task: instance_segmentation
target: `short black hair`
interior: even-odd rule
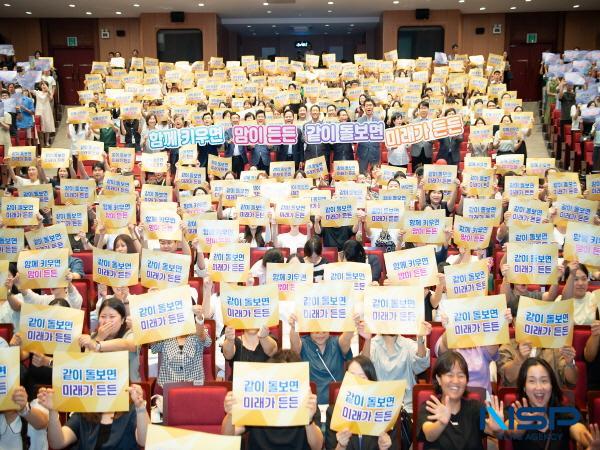
[[[285,363],[300,362],[302,361],[299,354],[289,349],[283,349],[278,351],[269,358],[267,362],[272,363]]]
[[[344,259],[348,262],[355,262],[366,263],[366,253],[364,247],[358,241],[350,239],[345,242],[343,246],[342,251],[344,255]]]
[[[323,247],[322,241],[319,237],[314,236],[307,240],[304,246],[304,256],[310,257],[314,254],[321,256]]]
[[[98,162],[100,161],[93,163],[92,170],[98,169],[97,168],[102,170],[105,171],[106,171],[106,168],[103,162]]]
[[[56,298],[51,301],[50,301],[48,305],[51,306],[55,306],[70,307],[70,305],[68,301],[66,299],[62,298]]]
[[[433,369],[432,377],[434,389],[437,395],[441,395],[442,391],[438,381],[436,377],[449,373],[456,363],[459,367],[466,376],[468,385],[469,377],[468,366],[463,356],[459,352],[452,350],[448,350],[438,357]]]
[[[267,250],[263,256],[262,261],[262,265],[266,267],[267,263],[283,263],[284,259],[280,249],[276,248],[272,248],[268,250]]]
[[[256,111],[255,115],[256,117],[260,114],[265,115],[265,111],[261,109],[260,109]]]

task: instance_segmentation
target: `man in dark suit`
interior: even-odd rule
[[[249,146],[251,149],[251,165],[256,167],[259,170],[264,170],[269,174],[270,158],[270,148],[266,145],[258,144],[253,146]],[[262,126],[266,124],[266,116],[264,110],[258,110],[256,113],[256,118],[257,124]]]
[[[240,175],[248,161],[246,147],[241,145],[237,145],[233,143],[233,135],[232,128],[230,128],[225,131],[224,157],[232,157],[232,170],[239,180]],[[234,112],[231,116],[232,127],[240,124],[240,118],[239,114]]]
[[[207,144],[205,145],[197,145],[198,154],[198,158],[201,167],[207,167],[208,163],[208,155],[210,154],[218,156],[218,152],[220,145]],[[206,112],[202,117],[203,122],[204,126],[210,126],[214,123],[212,115],[210,112]]]
[[[380,142],[359,142],[357,148],[357,157],[359,164],[359,172],[366,175],[368,169],[369,163],[372,167],[381,163],[381,146]],[[374,114],[375,103],[373,99],[367,98],[363,105],[365,114],[357,119],[357,123],[365,123],[379,120]]]
[[[419,165],[432,164],[433,145],[433,141],[422,141],[411,145],[412,166],[414,171]],[[426,101],[422,101],[418,107],[418,113],[416,119],[412,121],[413,123],[427,121],[429,113],[429,103]]]
[[[277,161],[294,161],[295,165],[295,170],[299,170],[300,164],[304,162],[304,145],[300,129],[296,126],[297,140],[296,144],[288,145],[281,145],[277,146]],[[284,113],[284,123],[287,125],[293,125],[294,119],[294,113],[292,109],[286,109]]]
[[[318,157],[322,155],[325,156],[326,163],[329,165],[328,159],[329,155],[325,144],[309,144],[305,143],[304,148],[304,161],[314,158]],[[320,116],[321,113],[319,105],[315,104],[310,107],[310,116],[311,120],[305,123],[305,125],[309,123],[322,123]],[[303,128],[303,136],[307,135]]]

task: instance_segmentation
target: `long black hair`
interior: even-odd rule
[[[115,297],[109,297],[104,300],[101,305],[98,312],[98,316],[100,316],[104,308],[109,307],[115,310],[121,317],[123,321],[119,330],[116,335],[113,339],[121,338],[126,334],[127,328],[126,320],[127,315],[125,306],[123,302]],[[93,336],[97,335],[97,331]]]
[[[550,379],[552,390],[551,396],[547,407],[554,407],[562,405],[562,392],[556,375],[549,363],[543,359],[530,357],[523,362],[518,373],[517,382],[518,399],[521,399],[527,396],[525,389],[528,371],[532,366],[540,365],[544,367]]]
[[[353,361],[360,365],[363,371],[367,377],[370,381],[378,381],[377,377],[376,370],[372,361],[367,357],[363,355],[359,355],[349,360],[348,367]]]
[[[251,243],[254,238],[258,247],[265,247],[265,242],[262,234],[266,228],[263,226],[257,226],[253,237],[252,233],[250,226],[246,224],[244,234],[244,242]]]

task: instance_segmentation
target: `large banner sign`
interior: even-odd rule
[[[378,436],[395,426],[402,405],[407,383],[406,380],[382,381],[370,381],[346,372],[335,405],[331,421],[331,430],[340,431],[347,429],[352,433],[364,436]]]
[[[134,336],[134,342],[138,345],[195,333],[196,329],[189,286],[181,286],[138,295],[130,296],[130,314],[132,322],[132,329]]]
[[[424,319],[423,287],[417,286],[367,286],[364,295],[364,321],[371,333],[380,334],[395,334],[416,335],[419,330],[420,324]]]
[[[384,139],[385,123],[382,121],[373,121],[369,122],[325,122],[313,123],[309,122],[305,123],[303,136],[304,140],[307,144],[342,143],[370,142],[382,142]]]
[[[459,135],[464,133],[464,127],[461,115],[450,115],[450,116],[419,122],[415,122],[404,126],[389,128],[385,131],[385,145],[388,147],[396,147],[404,144],[408,145],[424,141],[433,141],[446,137]]]
[[[449,348],[453,349],[460,348],[470,348],[478,346],[501,345],[509,342],[509,325],[505,318],[505,312],[507,308],[505,294],[492,296],[451,299],[444,301],[443,307],[449,319],[446,330]]]
[[[185,145],[191,144],[195,144],[203,146],[208,144],[215,145],[222,145],[225,141],[225,131],[222,125],[214,125],[210,126],[203,126],[184,128],[174,128],[158,130],[151,130],[148,135],[148,145],[150,150],[158,150],[174,148],[178,148]]]
[[[235,329],[257,329],[262,327],[263,325],[269,327],[278,325],[279,319],[278,294],[276,285],[272,284],[257,286],[239,286],[232,284],[224,283],[221,287],[220,299],[224,324]]]
[[[61,412],[116,412],[129,410],[129,395],[127,391],[129,384],[129,356],[127,350],[107,353],[88,352],[84,353],[76,352],[56,352],[53,359],[52,382],[54,389],[54,407]]]
[[[55,350],[68,351],[80,351],[78,340],[82,332],[84,317],[84,311],[66,307],[41,305],[24,303],[21,308],[20,321],[20,332],[23,339],[21,349],[29,351],[35,351],[42,354],[54,354]]]
[[[572,345],[574,316],[574,303],[573,299],[565,300],[558,302],[548,302],[536,300],[527,297],[521,296],[518,309],[515,327],[516,334],[515,335],[516,341],[520,343],[530,343],[533,347],[544,348],[559,348]]]
[[[235,400],[232,411],[232,423],[237,426],[302,426],[309,424],[309,414],[307,406],[308,396],[310,395],[309,366],[308,362],[286,363],[288,364],[243,362],[234,362],[234,371],[232,389]]]
[[[339,282],[326,282],[314,284],[297,292],[295,297],[297,322],[296,326],[297,332],[318,332],[323,331],[336,332],[355,331],[355,325],[353,316],[355,295],[353,291],[353,287],[350,283],[337,281]]]
[[[271,124],[273,125],[235,125],[232,129],[233,144],[238,145],[292,145],[297,143],[297,127],[293,125]]]

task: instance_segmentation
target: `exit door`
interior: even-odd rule
[[[90,48],[77,48],[73,49],[66,48],[62,49],[54,49],[53,53],[55,68],[58,74],[58,79],[60,90],[60,102],[64,105],[75,105],[79,104],[79,99],[77,91],[86,89],[84,83],[86,74],[90,73],[94,56],[94,49]]]
[[[551,44],[514,44],[509,46],[508,58],[513,76],[510,85],[510,90],[516,90],[521,98],[525,101],[536,101],[541,99],[541,87],[539,71],[541,60],[542,52],[547,51],[553,47]]]

